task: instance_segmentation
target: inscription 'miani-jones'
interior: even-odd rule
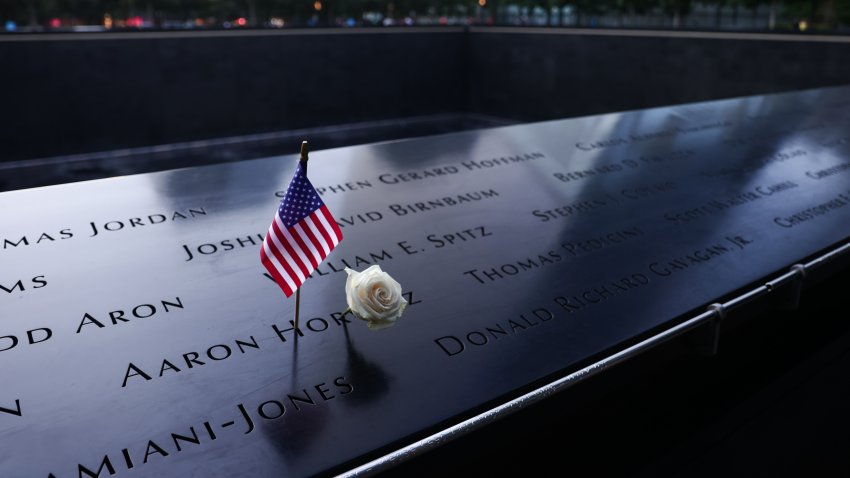
[[[231,410],[233,414],[226,417],[210,417],[198,426],[193,425],[169,434],[167,439],[149,439],[136,445],[121,449],[120,452],[107,452],[99,459],[78,463],[71,474],[80,478],[87,477],[93,478],[114,475],[122,471],[128,471],[166,459],[170,456],[181,453],[189,453],[196,448],[225,437],[232,438],[251,434],[259,427],[287,416],[316,413],[331,400],[342,399],[355,392],[356,388],[352,380],[342,374],[319,383],[281,392],[273,398],[248,406],[244,403],[239,403]],[[47,478],[61,478],[65,473],[54,474],[50,473]]]

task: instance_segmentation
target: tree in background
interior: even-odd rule
[[[578,25],[586,25],[592,23],[592,17],[604,13],[607,9],[609,1],[607,0],[600,1],[588,0],[575,0],[571,2],[575,9],[575,13]]]
[[[631,23],[630,21],[625,21],[626,18],[631,19],[637,15],[645,15],[651,12],[658,4],[658,2],[654,0],[613,0],[613,8],[618,14],[618,24],[621,26],[627,25]]]
[[[789,0],[784,2],[786,11],[791,17],[800,20],[807,20],[810,27],[830,29],[835,29],[841,24],[845,25],[850,24],[850,0]]]
[[[672,17],[672,26],[678,29],[681,23],[681,18],[689,13],[691,9],[691,0],[662,0],[662,10],[668,15]]]

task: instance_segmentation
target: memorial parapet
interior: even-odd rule
[[[295,155],[25,190],[0,194],[0,382],[0,473],[4,476],[299,476],[343,472],[449,429],[566,378],[577,380],[638,349],[637,345],[711,315],[705,308],[719,300],[734,302],[772,279],[801,277],[806,269],[788,269],[814,257],[836,257],[850,236],[850,86],[728,100],[507,127],[316,152],[311,159],[310,178],[346,236],[302,288],[300,325],[293,323],[293,300],[285,298],[259,262],[259,245],[296,164]],[[394,327],[372,332],[345,311],[345,267],[361,270],[378,263],[401,283],[410,307]]]

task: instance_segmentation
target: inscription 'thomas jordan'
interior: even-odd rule
[[[84,235],[80,235],[71,227],[28,234],[15,235],[1,238],[3,250],[29,246],[65,240],[80,237],[94,238],[121,231],[136,230],[169,223],[191,220],[207,215],[207,211],[202,207],[196,207],[183,210],[177,210],[169,212],[161,212],[133,217],[103,221],[89,221],[85,228]]]

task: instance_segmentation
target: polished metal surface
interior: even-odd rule
[[[748,304],[774,291],[779,287],[793,281],[803,281],[807,268],[820,266],[850,253],[850,244],[845,244],[835,248],[805,264],[795,264],[790,271],[781,275],[738,296],[723,304],[717,303],[709,305],[708,310],[677,324],[635,344],[605,357],[598,361],[502,404],[392,452],[338,475],[347,478],[373,475],[489,424],[563,391],[575,384],[596,375],[659,345],[706,324],[716,324],[717,328],[730,311]]]
[[[844,251],[850,232],[850,88],[833,88],[540,123],[318,152],[311,155],[310,177],[342,227],[345,238],[302,289],[300,335],[290,329],[294,306],[263,273],[257,247],[297,162],[292,156],[55,186],[0,194],[0,438],[0,471],[3,476],[159,476],[297,476],[353,470],[381,456],[402,456],[409,448],[536,397],[623,360],[653,343],[718,317],[752,297],[763,295]],[[402,284],[412,304],[394,328],[373,332],[357,321],[343,322],[345,266],[360,270],[377,262]],[[705,310],[723,297],[722,307]]]

